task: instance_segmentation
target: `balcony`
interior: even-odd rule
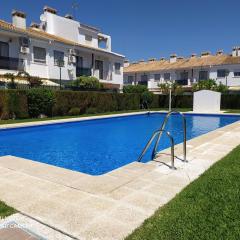
[[[84,76],[91,76],[92,74],[91,73],[91,69],[89,68],[78,68],[77,66],[76,71],[76,75],[77,77]]]
[[[188,85],[188,79],[179,79],[181,80],[176,80],[175,82],[180,85],[184,86]]]
[[[21,71],[24,70],[24,66],[23,61],[22,59],[16,58],[6,57],[0,56],[0,69],[9,70]]]

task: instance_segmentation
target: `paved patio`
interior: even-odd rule
[[[235,147],[240,144],[240,121],[232,124],[191,140],[187,142],[187,154],[188,164],[176,159],[177,170],[171,170],[160,161],[168,162],[170,158],[168,149],[162,152],[157,161],[144,164],[135,162],[101,176],[92,176],[40,163],[11,156],[0,157],[0,199],[26,215],[78,239],[85,240],[122,240],[160,207],[169,201],[186,186],[201,175],[209,167],[228,153]],[[182,145],[177,145],[175,154],[182,159]]]

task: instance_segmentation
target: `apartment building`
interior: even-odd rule
[[[150,59],[147,61],[142,60],[138,62],[132,63],[125,61],[124,66],[124,84],[140,84],[147,85],[150,90],[154,91],[158,90],[158,86],[160,83],[171,82],[175,82],[184,86],[189,86],[201,80],[213,79],[220,83],[220,82],[232,88],[240,88],[240,47],[234,47],[231,54],[224,54],[222,50],[213,55],[209,52],[204,52],[199,56],[193,54],[188,58],[179,57],[175,54],[171,54],[170,59],[161,58],[160,60]]]
[[[111,37],[103,33],[97,28],[83,24],[73,19],[72,15],[60,16],[57,14],[57,10],[49,7],[44,7],[43,12],[40,17],[40,23],[32,23],[30,27],[27,27],[26,18],[26,14],[19,11],[12,11],[12,23],[0,20],[0,76],[7,72],[12,72],[25,71],[34,76],[42,77],[42,79],[59,80],[59,69],[61,66],[61,77],[63,81],[73,80],[80,76],[94,76],[107,85],[116,88],[121,88],[123,84],[123,68],[124,56],[113,52],[111,46]]]

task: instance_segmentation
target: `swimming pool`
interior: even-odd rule
[[[0,130],[0,156],[11,155],[49,164],[68,169],[81,172],[92,175],[99,175],[103,174],[132,162],[136,161],[143,148],[155,130],[159,129],[166,115],[165,113],[153,113],[149,115],[145,114],[120,117],[115,117],[93,120],[29,127]],[[187,140],[188,140],[216,129],[240,120],[240,116],[228,115],[213,115],[185,114],[187,121]],[[175,114],[170,117],[167,125],[167,129],[174,138],[176,144],[181,143],[183,131],[182,126],[182,118]],[[170,142],[164,134],[158,150],[162,150],[170,146]],[[142,161],[146,162],[150,160],[151,152],[151,147]]]

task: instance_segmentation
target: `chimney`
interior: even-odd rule
[[[206,57],[210,56],[211,53],[208,51],[204,52],[202,52],[201,55],[201,57]]]
[[[156,60],[156,58],[151,58],[147,61],[151,62],[155,62]]]
[[[36,29],[40,29],[40,24],[33,22],[30,24],[30,27]]]
[[[139,63],[144,63],[145,62],[144,59],[142,59],[137,62]]]
[[[57,14],[57,10],[53,8],[46,6],[45,6],[43,10],[44,12],[48,12],[53,14]]]
[[[240,56],[240,47],[239,46],[235,46],[234,48],[233,46],[232,52],[232,56],[235,57]]]
[[[176,54],[172,54],[170,57],[170,63],[173,63],[177,61],[177,55]]]
[[[128,67],[130,64],[129,60],[127,59],[125,60],[124,61],[124,67]]]
[[[176,60],[183,60],[185,58],[181,56],[180,56],[176,58],[178,59]]]
[[[198,55],[194,53],[192,55],[191,53],[191,58],[194,58]]]
[[[73,20],[73,16],[69,14],[67,14],[66,13],[65,18],[72,20]]]
[[[223,54],[223,50],[218,50],[216,54],[218,56],[224,55]]]
[[[161,56],[160,61],[165,61],[165,59],[166,58],[162,57]]]
[[[26,29],[26,14],[24,12],[16,11],[18,10],[13,10],[12,13],[12,22],[13,26],[17,27],[18,28]]]

